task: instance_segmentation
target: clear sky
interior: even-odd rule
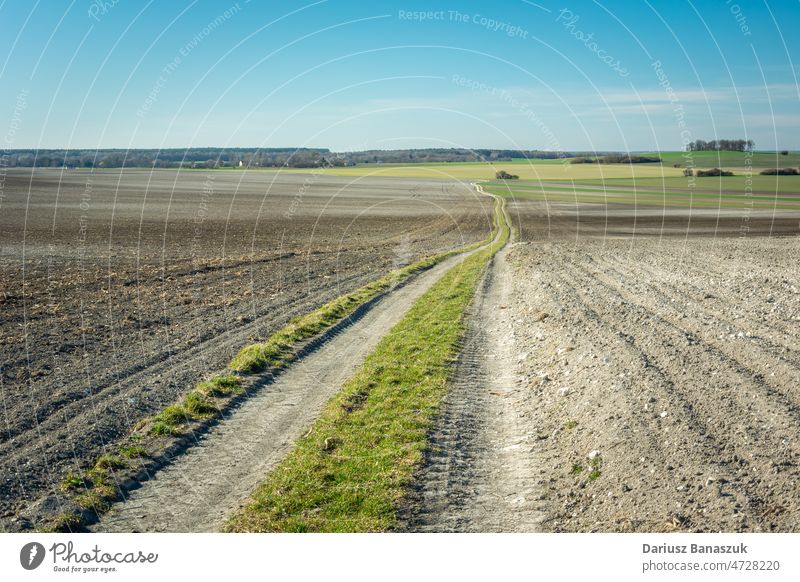
[[[187,147],[191,146],[326,147],[336,150],[418,147],[489,147],[539,149],[624,150],[679,149],[685,139],[750,138],[759,149],[800,149],[800,37],[800,3],[796,0],[608,0],[538,1],[292,1],[0,0],[0,134],[3,148]]]

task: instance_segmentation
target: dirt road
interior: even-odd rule
[[[0,526],[42,495],[57,488],[69,469],[78,472],[141,419],[168,405],[205,375],[222,368],[242,346],[270,335],[289,320],[419,257],[484,238],[491,225],[490,201],[463,185],[431,181],[333,177],[308,174],[118,170],[99,172],[14,169],[7,173],[0,224],[0,385]]]
[[[800,283],[796,271],[797,238],[699,239],[678,242],[653,239],[586,239],[571,242],[557,241],[514,245],[504,263],[498,260],[481,304],[476,305],[478,326],[473,331],[434,439],[435,446],[419,479],[417,495],[406,524],[408,529],[430,531],[800,531],[800,342]]]
[[[525,409],[519,405],[525,396],[515,372],[514,339],[511,330],[511,312],[508,308],[512,287],[507,245],[493,258],[470,311],[470,324],[440,416],[430,438],[430,445],[422,468],[416,477],[411,493],[400,514],[400,530],[421,532],[462,531],[478,532],[535,531],[542,516],[539,510],[537,486],[529,477],[534,462],[531,447],[536,435],[526,418]]]
[[[205,435],[200,445],[192,448],[131,493],[126,502],[117,504],[92,530],[115,532],[148,531],[217,531],[231,512],[243,503],[270,469],[290,451],[295,440],[307,431],[328,401],[355,371],[380,340],[424,292],[448,269],[457,265],[463,257],[455,256],[420,274],[404,286],[394,290],[320,348],[293,365],[273,382],[268,384]]]

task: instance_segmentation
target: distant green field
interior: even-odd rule
[[[691,161],[692,168],[710,168],[714,167],[727,168],[744,168],[749,165],[754,168],[796,167],[800,166],[800,152],[791,152],[787,155],[781,155],[777,152],[752,152],[748,165],[747,153],[743,152],[723,151],[701,151],[699,152],[653,152],[642,155],[652,155],[661,157],[664,165],[671,165],[679,163],[685,166]]]
[[[327,174],[345,176],[357,176],[374,175],[392,177],[411,177],[456,180],[493,180],[497,171],[504,170],[519,176],[523,180],[562,181],[579,181],[629,179],[636,178],[637,182],[641,179],[682,179],[682,168],[672,167],[676,164],[689,165],[699,169],[719,167],[742,174],[749,165],[757,179],[768,178],[759,182],[769,190],[770,177],[759,177],[757,172],[767,167],[800,167],[800,152],[790,152],[786,157],[773,152],[757,152],[749,155],[743,152],[706,152],[691,152],[691,158],[687,158],[685,152],[654,152],[643,154],[662,157],[663,163],[630,164],[572,164],[569,159],[516,159],[508,161],[393,164],[363,164],[347,167],[307,169],[286,168],[279,171]],[[714,178],[697,179],[710,180]]]
[[[470,181],[494,179],[496,172],[503,169],[524,179],[543,180],[560,180],[647,177],[682,176],[682,169],[653,164],[570,164],[568,160],[538,160],[533,163],[527,162],[460,163],[417,164],[401,165],[366,164],[356,166],[318,169],[280,169],[284,172],[298,172],[345,176],[378,176]]]
[[[605,186],[606,188],[618,186],[634,187],[638,189],[661,190],[684,190],[726,192],[742,194],[746,193],[748,177],[744,175],[736,175],[728,177],[707,177],[694,179],[694,187],[690,186],[689,179],[683,176],[658,178],[646,177],[638,177],[634,180],[613,178],[604,179],[581,179],[575,181],[582,185]],[[750,177],[752,192],[779,194],[800,194],[800,176],[764,176],[756,174]]]
[[[584,184],[576,183],[571,186],[554,185],[546,182],[538,183],[522,182],[511,186],[495,183],[482,183],[485,189],[513,191],[518,192],[572,192],[606,194],[616,194],[630,196],[637,194],[644,194],[661,196],[665,195],[683,197],[689,197],[694,196],[708,198],[737,198],[750,196],[749,192],[737,192],[731,189],[725,189],[717,191],[696,190],[672,190],[668,188],[645,188],[638,184],[634,190],[629,188],[623,189],[608,185],[588,186]],[[800,193],[796,192],[757,193],[758,199],[767,200],[782,200],[800,203]]]
[[[721,194],[674,192],[607,191],[577,188],[573,190],[561,189],[557,190],[551,189],[546,186],[542,189],[505,189],[485,186],[486,191],[507,198],[537,200],[545,202],[563,202],[579,204],[587,204],[610,205],[614,204],[690,208],[754,209],[784,211],[800,211],[800,198],[751,196],[722,193]]]

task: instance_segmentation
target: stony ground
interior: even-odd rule
[[[800,280],[797,269],[798,238],[697,239],[680,241],[638,238],[540,242],[516,245],[509,254],[513,284],[507,320],[517,353],[515,395],[531,432],[528,485],[536,488],[535,506],[545,514],[540,528],[547,531],[800,531]]]

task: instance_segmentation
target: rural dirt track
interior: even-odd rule
[[[575,241],[573,227],[560,233],[572,241],[547,239],[517,244],[498,256],[473,309],[473,319],[452,385],[432,437],[432,445],[402,516],[401,528],[408,531],[800,531],[800,283],[796,270],[797,238],[711,238],[683,239],[586,237]]]
[[[528,478],[533,463],[530,440],[536,436],[519,407],[520,391],[514,372],[515,361],[507,307],[511,291],[510,269],[507,264],[508,248],[507,244],[491,262],[469,312],[470,321],[465,341],[461,349],[449,391],[430,439],[430,445],[422,468],[416,475],[411,494],[399,516],[400,530],[420,532],[468,532],[535,531],[541,518],[537,503],[536,487]]]
[[[192,448],[131,493],[126,501],[115,505],[91,530],[114,532],[149,531],[218,531],[229,514],[243,503],[270,469],[290,451],[295,440],[307,431],[328,401],[354,372],[381,339],[423,293],[448,269],[458,264],[464,256],[455,256],[420,274],[405,285],[394,290],[380,300],[361,317],[250,397],[226,419],[218,424],[204,436],[200,444]]]
[[[432,181],[328,177],[299,174],[117,170],[101,172],[14,169],[6,176],[0,233],[0,530],[19,527],[18,514],[58,486],[69,470],[80,471],[142,419],[177,399],[203,377],[224,367],[241,347],[269,336],[289,320],[417,258],[482,239],[490,228],[489,203],[466,185]]]

